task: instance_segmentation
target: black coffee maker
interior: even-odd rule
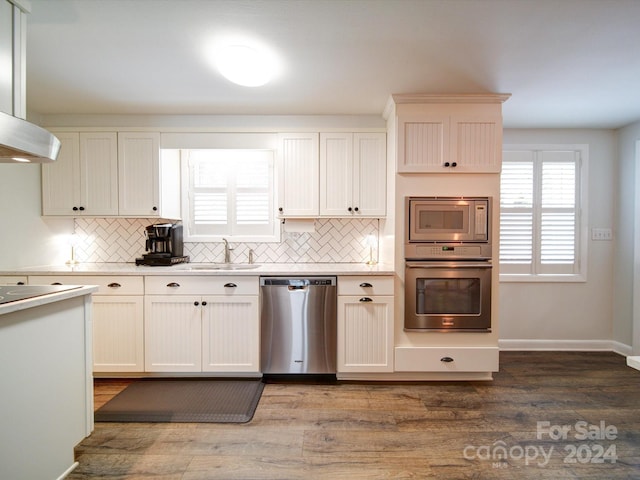
[[[146,239],[145,246],[147,253],[136,259],[136,265],[163,266],[168,266],[189,261],[189,257],[183,255],[183,229],[182,225],[165,223],[163,224],[155,224],[147,226],[145,230],[145,235]]]

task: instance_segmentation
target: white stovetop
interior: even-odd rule
[[[257,268],[236,270],[198,270],[198,268],[214,265],[210,264],[188,263],[165,267],[137,266],[133,263],[81,263],[74,265],[48,265],[24,267],[11,270],[0,271],[0,275],[65,275],[82,274],[105,275],[165,275],[169,274],[192,275],[321,275],[331,274],[336,275],[394,275],[394,270],[392,266],[384,264],[371,265],[354,263],[317,263],[279,264],[273,263],[257,264]]]

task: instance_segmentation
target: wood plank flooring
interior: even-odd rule
[[[605,352],[501,352],[501,368],[492,382],[369,383],[307,384],[267,384],[253,420],[247,424],[129,424],[97,423],[93,434],[76,448],[79,465],[68,479],[280,479],[375,479],[379,478],[464,479],[640,479],[640,372],[626,366],[624,356]],[[96,409],[129,383],[119,380],[95,380]]]

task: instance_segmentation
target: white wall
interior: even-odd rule
[[[615,242],[588,240],[587,281],[582,283],[516,283],[500,282],[500,338],[502,347],[539,348],[608,348],[612,339],[613,297],[613,254]],[[616,132],[609,130],[533,130],[505,129],[504,144],[589,144],[588,223],[589,230],[595,227],[613,228],[615,239],[617,234],[614,218],[617,177],[617,153]],[[625,336],[621,341],[629,342]]]
[[[18,267],[56,263],[62,263],[68,259],[70,250],[67,243],[68,236],[73,230],[73,221],[69,219],[54,219],[46,220],[41,217],[41,181],[39,165],[8,164],[0,164],[0,268],[7,269]]]
[[[635,246],[640,240],[634,230],[638,230],[638,214],[635,197],[639,194],[636,184],[638,163],[640,159],[636,158],[636,144],[640,139],[640,121],[620,130],[618,142],[619,154],[618,186],[616,194],[617,207],[616,216],[617,233],[616,238],[616,250],[614,256],[614,270],[615,274],[613,286],[614,291],[613,296],[614,303],[613,310],[613,340],[630,346],[633,340],[634,355],[640,354],[640,285],[638,285],[640,278],[639,258],[633,258],[639,256]]]

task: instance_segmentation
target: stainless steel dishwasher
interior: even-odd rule
[[[261,299],[261,369],[263,374],[336,374],[337,295],[336,288],[336,277],[315,277],[260,277]]]

